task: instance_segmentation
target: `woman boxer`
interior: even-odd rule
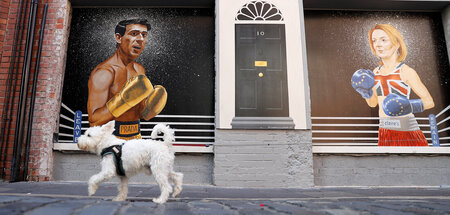
[[[355,72],[352,78],[352,85],[366,100],[367,104],[371,107],[380,106],[379,111],[380,123],[378,140],[378,146],[429,146],[423,133],[420,129],[414,115],[415,114],[434,107],[433,99],[425,86],[421,81],[416,71],[402,62],[407,57],[407,50],[402,36],[393,26],[386,24],[379,24],[370,30],[369,35],[369,43],[373,54],[380,59],[379,66],[372,71],[368,70],[359,70]],[[421,98],[409,100],[411,90]]]

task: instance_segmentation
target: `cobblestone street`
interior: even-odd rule
[[[100,214],[104,215],[113,214],[337,214],[384,214],[450,214],[450,188],[444,188],[339,188],[278,189],[223,188],[211,186],[185,186],[180,198],[171,199],[166,204],[160,205],[154,203],[150,200],[159,194],[159,188],[154,185],[130,185],[128,201],[120,202],[111,201],[116,192],[116,184],[102,184],[94,197],[87,197],[87,183],[40,182],[36,183],[21,182],[19,183],[0,183],[0,214],[59,214]]]

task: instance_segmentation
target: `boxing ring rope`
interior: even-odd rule
[[[311,117],[312,121],[312,140],[314,146],[377,146],[378,138],[379,117]],[[150,138],[150,134],[154,125],[160,122],[168,124],[175,130],[176,140],[173,144],[176,146],[199,147],[208,147],[214,145],[214,139],[215,129],[214,116],[178,115],[158,115],[150,121],[141,121],[141,131],[143,138]],[[73,119],[75,112],[62,103],[60,118],[60,131],[58,135],[58,143],[73,144]],[[450,126],[449,105],[436,115],[438,130],[440,145],[443,147],[450,146]],[[420,127],[431,146],[431,135],[429,119],[426,117],[416,117]],[[88,114],[82,114],[82,132],[89,127]],[[440,119],[446,115],[447,115],[444,119]],[[447,127],[441,127],[447,125]]]
[[[311,117],[312,121],[312,140],[314,146],[378,146],[378,137],[379,117]],[[417,120],[421,129],[425,135],[429,145],[432,145],[431,140],[432,140],[431,135],[429,118],[425,117],[416,117]],[[450,134],[449,136],[450,127],[447,122],[447,127],[439,129],[438,130],[440,146],[450,146]],[[450,110],[450,104],[436,115],[436,120],[442,118],[443,114]],[[450,116],[449,116],[437,122],[438,128],[444,126],[444,123],[450,120]]]
[[[144,139],[150,139],[150,135],[152,131],[153,126],[159,123],[164,123],[170,126],[175,132],[175,142],[173,142],[173,146],[180,146],[193,148],[197,148],[201,147],[206,148],[210,148],[214,145],[215,133],[215,116],[195,115],[158,115],[150,121],[141,121],[141,134]],[[73,142],[74,121],[75,111],[74,111],[63,103],[61,105],[58,139],[58,144],[71,144],[75,145]],[[82,114],[81,129],[82,133],[89,128],[88,114]],[[205,152],[203,149],[198,152]],[[212,151],[212,148],[205,151]],[[71,148],[76,149],[72,145]]]

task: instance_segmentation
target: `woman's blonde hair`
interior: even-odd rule
[[[373,54],[376,55],[376,53],[372,40],[372,34],[376,29],[382,30],[386,33],[391,41],[395,46],[399,46],[397,59],[400,63],[402,61],[406,58],[407,54],[407,49],[404,41],[402,36],[398,31],[396,28],[391,25],[387,24],[377,24],[375,27],[370,30],[368,35],[369,37],[369,43]],[[380,65],[384,65],[382,61],[380,61]]]

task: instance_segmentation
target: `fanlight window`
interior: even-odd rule
[[[268,20],[273,21],[283,21],[283,17],[281,12],[275,5],[268,3],[264,1],[250,1],[252,2],[246,4],[239,10],[235,19],[235,20],[244,21],[252,20],[253,21],[264,21]]]

